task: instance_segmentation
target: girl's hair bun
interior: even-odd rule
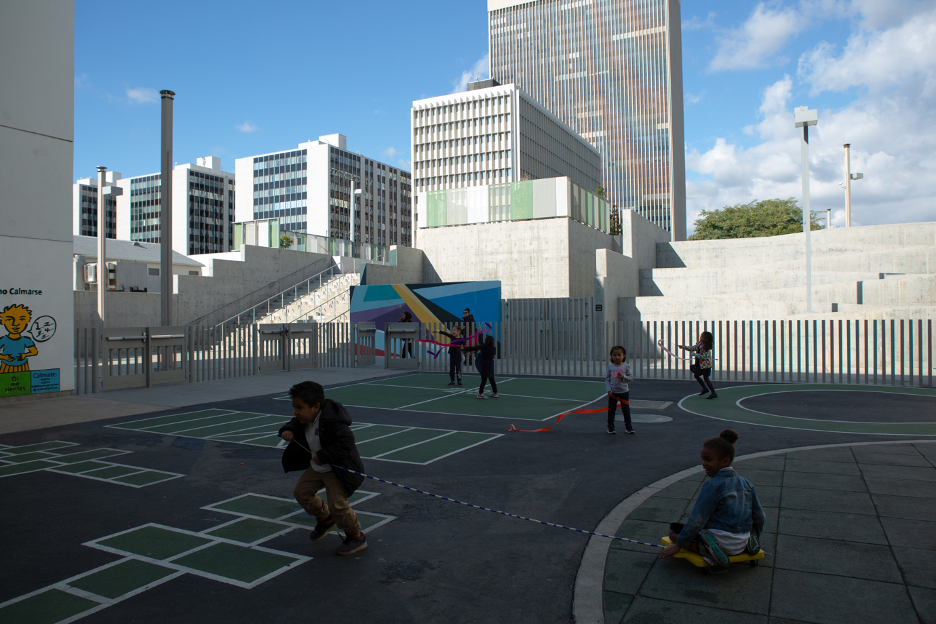
[[[729,428],[722,431],[719,436],[721,438],[732,444],[733,444],[737,441],[739,437],[738,433],[734,430]]]

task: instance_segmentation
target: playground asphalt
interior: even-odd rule
[[[738,470],[753,481],[769,512],[764,565],[706,576],[682,560],[656,561],[653,548],[620,543],[479,510],[368,480],[361,487],[364,499],[352,502],[365,522],[369,548],[352,558],[334,556],[337,537],[310,543],[307,522],[289,501],[298,473],[283,474],[279,449],[205,437],[213,432],[187,425],[188,435],[169,417],[160,431],[142,430],[137,421],[194,412],[201,418],[291,416],[289,402],[278,400],[293,383],[311,378],[330,388],[388,375],[383,369],[370,367],[289,373],[0,405],[0,460],[36,468],[0,478],[4,494],[0,622],[159,622],[171,620],[214,622],[630,622],[830,622],[847,621],[932,622],[936,607],[936,530],[936,445],[932,437],[816,430],[722,420],[707,411],[718,402],[689,397],[699,389],[695,382],[638,380],[631,385],[631,400],[670,402],[663,409],[635,408],[632,412],[659,422],[635,422],[636,436],[605,434],[604,414],[575,414],[547,433],[507,433],[509,418],[351,407],[353,420],[412,440],[451,440],[455,431],[483,435],[483,442],[427,462],[401,446],[371,445],[372,454],[395,453],[404,460],[364,459],[369,474],[452,498],[558,524],[658,543],[665,523],[683,518],[701,481],[697,469],[701,442],[729,425],[739,432],[738,457],[767,452],[769,457],[738,461]],[[933,423],[936,397],[829,391],[763,394],[742,403],[768,415],[818,421]],[[839,447],[835,450],[790,451],[799,447],[901,441],[917,442]],[[519,429],[550,425],[516,420]],[[88,451],[98,455],[68,459],[66,455]],[[28,449],[20,447],[50,442],[69,443]]]

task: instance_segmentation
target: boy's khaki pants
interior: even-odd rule
[[[349,535],[358,535],[361,531],[361,527],[356,515],[351,508],[347,497],[342,489],[341,485],[333,470],[322,473],[315,471],[311,466],[304,473],[298,481],[294,489],[294,496],[298,503],[311,515],[315,517],[320,521],[324,521],[331,515],[339,528]],[[331,509],[316,493],[324,487]]]

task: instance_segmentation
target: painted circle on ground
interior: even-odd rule
[[[823,420],[880,423],[915,421],[936,423],[936,396],[928,396],[901,394],[878,394],[871,392],[833,391],[813,391],[809,392],[780,392],[749,397],[741,400],[740,405],[745,409],[766,414]]]
[[[657,414],[632,414],[631,416],[632,422],[636,423],[655,424],[670,422],[674,419],[668,416]],[[623,415],[617,415],[615,419],[616,421],[625,422]]]
[[[828,432],[886,435],[909,435],[936,436],[936,423],[917,418],[918,413],[902,413],[888,408],[888,414],[881,413],[883,422],[854,421],[850,417],[846,401],[842,401],[840,418],[831,419],[781,415],[756,411],[742,405],[745,400],[764,395],[810,392],[839,393],[871,393],[898,396],[936,397],[936,389],[907,387],[819,384],[772,384],[717,388],[718,399],[710,400],[694,394],[683,398],[679,403],[680,408],[690,413],[716,419],[765,426]]]

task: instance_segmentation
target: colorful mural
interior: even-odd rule
[[[469,308],[476,324],[487,323],[499,323],[501,319],[501,281],[480,281],[425,284],[403,284],[358,286],[352,287],[350,311],[352,324],[360,322],[375,322],[377,331],[376,342],[377,355],[383,355],[384,344],[383,329],[386,323],[399,321],[403,312],[411,312],[414,321],[422,323],[454,323],[462,321],[464,310]]]
[[[6,335],[0,337],[0,396],[8,396],[56,391],[60,390],[59,369],[41,370],[31,370],[28,359],[38,355],[39,351],[37,344],[48,341],[55,333],[56,321],[51,316],[41,316],[31,324],[33,311],[23,303],[5,306],[0,314],[0,324],[6,331]]]

